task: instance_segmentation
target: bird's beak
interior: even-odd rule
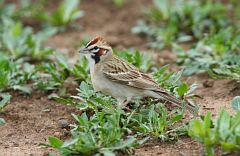
[[[86,54],[90,51],[88,49],[84,47],[84,48],[79,49],[78,52],[81,53]]]

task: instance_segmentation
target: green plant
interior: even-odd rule
[[[0,126],[5,124],[7,122],[2,118],[0,118]]]
[[[232,103],[232,108],[236,111],[240,111],[240,96],[237,96],[233,98]]]
[[[231,55],[231,54],[222,59],[224,60],[222,61],[217,63],[210,66],[210,69],[208,71],[209,75],[213,77],[214,78],[224,78],[240,81],[240,60],[239,62],[240,56],[238,55]]]
[[[10,54],[13,59],[16,59],[22,57],[26,57],[27,60],[41,59],[45,58],[54,51],[50,48],[44,47],[41,44],[42,41],[47,38],[54,34],[56,31],[53,29],[46,29],[35,34],[34,34],[32,29],[29,27],[23,27],[22,23],[21,22],[17,22],[11,19],[6,17],[2,17],[2,19],[0,22],[2,24],[0,30],[0,40],[2,44],[0,46],[0,51],[1,51],[8,54],[9,56]]]
[[[180,47],[175,45],[174,50],[177,54],[178,58],[177,63],[185,66],[184,74],[189,75],[196,73],[200,73],[208,71],[210,75],[214,77],[229,78],[239,80],[240,76],[239,68],[240,64],[239,50],[240,44],[240,32],[233,27],[229,27],[228,29],[221,30],[220,32],[210,36],[206,37],[201,41],[197,43],[197,45],[186,52]]]
[[[4,3],[5,1],[4,0],[0,0],[0,17],[7,16],[5,17],[9,17],[13,16],[14,11],[16,6],[14,4],[10,4],[6,5]]]
[[[205,115],[203,120],[197,119],[194,120],[190,122],[189,131],[189,136],[190,136],[194,139],[203,144],[205,147],[206,152],[208,156],[214,155],[214,149],[219,146],[220,146],[223,151],[226,152],[234,152],[234,151],[238,153],[240,152],[240,112],[238,111],[235,116],[231,117],[225,110],[222,110],[219,115],[216,121],[217,122],[213,122],[211,118],[211,114],[209,112]]]
[[[168,66],[163,66],[154,72],[153,75],[154,79],[159,83],[159,85],[173,93],[175,95],[179,97],[185,98],[194,96],[194,91],[197,87],[197,83],[196,85],[195,83],[190,86],[189,86],[184,82],[181,81],[182,73],[183,75],[183,70],[176,72],[169,72],[167,69]]]
[[[133,33],[141,33],[145,34],[149,37],[150,41],[150,46],[157,48],[163,48],[171,45],[173,41],[184,42],[195,39],[200,39],[206,34],[213,34],[220,31],[220,29],[225,28],[231,24],[232,22],[231,18],[228,18],[227,15],[229,11],[225,5],[218,1],[208,0],[197,1],[187,0],[153,0],[153,7],[147,12],[148,22],[140,21],[137,26],[133,28]],[[234,5],[231,6],[234,8]]]
[[[1,98],[0,103],[0,110],[4,108],[6,106],[9,101],[10,103],[11,95],[7,93],[1,93],[0,96],[0,100]]]
[[[71,96],[71,98],[63,98],[58,96],[52,97],[57,101],[66,104],[70,104],[76,106],[78,109],[86,111],[87,110],[92,109],[98,111],[96,110],[107,109],[114,109],[114,105],[116,104],[116,100],[99,92],[95,92],[92,86],[89,84],[83,81],[77,90],[78,92],[76,96]]]
[[[31,92],[31,88],[26,84],[31,80],[32,80],[35,74],[35,71],[34,66],[30,65],[30,64],[25,62],[21,59],[15,61],[11,60],[9,60],[9,58],[0,53],[2,57],[0,59],[0,92],[3,91],[5,91],[11,89],[15,90],[19,90],[26,93],[30,94]]]
[[[35,80],[35,85],[37,89],[45,91],[49,91],[60,90],[64,91],[64,84],[67,78],[72,77],[75,79],[73,80],[80,82],[89,80],[89,73],[88,75],[89,70],[88,63],[85,57],[79,57],[79,59],[77,63],[73,65],[71,65],[67,59],[63,54],[59,53],[55,53],[55,62],[53,63],[45,63],[45,62],[37,67],[38,74]]]
[[[67,0],[63,0],[59,5],[53,12],[49,13],[43,8],[42,9],[40,12],[34,12],[36,13],[32,16],[35,18],[41,21],[46,22],[51,25],[53,26],[62,27],[64,28],[65,27],[74,21],[82,17],[83,13],[83,12],[79,10],[79,8],[80,0],[73,0],[69,1]]]
[[[56,29],[54,30],[62,31],[69,25],[78,19],[83,16],[83,12],[79,10],[80,0],[70,0],[72,1],[63,0],[58,4],[57,8],[50,12],[46,9],[46,7],[49,3],[49,2],[45,0],[41,0],[34,2],[30,0],[21,0],[17,8],[14,3],[3,4],[4,0],[0,3],[1,12],[0,10],[0,16],[6,16],[10,18],[12,18],[16,20],[20,20],[24,18],[28,18],[32,20],[42,22],[42,26],[48,27],[51,26],[51,29]]]
[[[53,55],[56,56],[56,62],[54,63],[50,61],[50,55],[53,54],[54,50],[50,48],[46,47],[42,45],[42,41],[54,34],[56,30],[51,28],[35,33],[33,31],[30,27],[24,27],[22,23],[14,20],[6,16],[2,16],[0,23],[3,25],[0,29],[0,42],[1,40],[0,48],[0,52],[1,56],[0,61],[0,81],[0,91],[9,91],[10,89],[17,90],[30,94],[33,87],[42,90],[46,91],[51,90],[61,90],[63,85],[65,81],[69,76],[73,76],[78,81],[80,81],[88,79],[88,64],[86,59],[81,57],[79,61],[73,66],[70,65],[66,58],[59,54]],[[47,60],[50,63],[46,63]]]
[[[133,129],[139,133],[143,133],[145,135],[150,135],[163,141],[172,140],[177,139],[174,137],[177,137],[181,135],[186,135],[187,133],[187,128],[185,124],[176,126],[175,124],[180,122],[183,118],[183,114],[178,112],[174,110],[170,113],[167,111],[165,107],[161,104],[157,104],[155,105],[150,105],[149,107],[140,109],[140,111],[138,112],[133,113],[132,118],[131,117],[130,121],[134,122],[132,123]]]
[[[81,116],[73,115],[78,124],[73,126],[75,127],[72,130],[72,139],[68,141],[63,142],[58,139],[54,137],[49,137],[50,145],[53,147],[58,149],[62,155],[78,154],[83,155],[92,155],[98,153],[105,155],[115,155],[114,152],[116,151],[133,148],[136,144],[136,138],[132,137],[124,137],[124,129],[121,128],[121,110],[111,110],[111,112],[101,111],[103,112],[96,112],[93,116],[89,117],[84,112]]]
[[[70,68],[70,74],[78,80],[79,82],[84,81],[88,81],[90,80],[89,71],[90,73],[89,64],[86,58],[85,57],[80,55],[78,61],[74,64],[73,68]]]

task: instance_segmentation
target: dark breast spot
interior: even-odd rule
[[[95,62],[96,65],[100,60],[100,56],[99,56],[96,54],[92,55],[91,58],[93,58]]]
[[[95,54],[91,56],[95,61],[95,65],[96,64],[100,61],[100,57],[106,53],[106,50],[101,48],[100,48],[98,52],[97,53],[93,53]]]

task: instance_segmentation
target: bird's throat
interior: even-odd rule
[[[100,55],[99,57],[96,53],[95,55],[91,55],[91,58],[94,59],[96,65],[100,60]]]

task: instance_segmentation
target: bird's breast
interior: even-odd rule
[[[94,90],[103,92],[104,93],[110,95],[112,95],[113,89],[115,87],[113,87],[111,82],[104,77],[104,75],[100,76],[99,75],[95,75],[94,77],[93,75],[92,82]]]

